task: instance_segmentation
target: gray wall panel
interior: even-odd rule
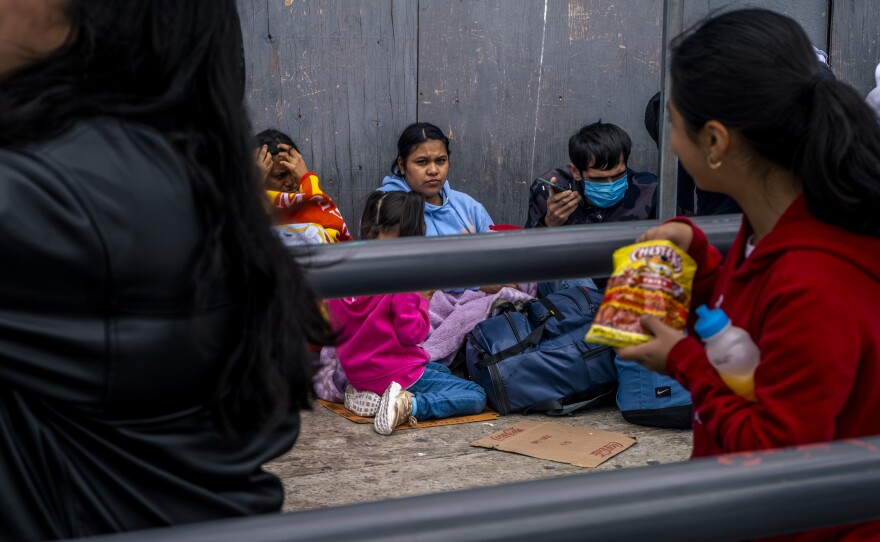
[[[461,2],[445,0],[421,0],[419,31],[419,120],[436,124],[450,137],[452,149],[450,183],[453,188],[466,192],[484,204],[496,223],[523,223],[526,193],[525,179],[529,174],[535,136],[534,123],[540,71],[544,3],[531,0],[496,0]]]
[[[877,0],[835,0],[833,4],[831,48],[831,62],[832,68],[838,78],[852,85],[864,97],[875,87],[874,71],[880,59],[880,4]]]
[[[324,188],[335,200],[352,228],[356,227],[364,198],[385,174],[392,157],[387,157],[402,129],[416,118],[416,64],[417,58],[416,3],[408,0],[355,1],[311,0],[238,0],[245,37],[248,100],[255,130],[276,127],[290,134],[300,148],[307,164],[319,174]]]
[[[661,1],[652,3],[650,9],[634,9],[625,3],[610,4],[599,0],[499,0],[454,3],[447,0],[421,0],[420,20],[419,119],[436,123],[451,135],[454,155],[450,181],[454,188],[466,191],[484,204],[496,222],[522,225],[526,218],[529,180],[546,169],[567,163],[567,138],[582,125],[600,119],[624,126],[634,140],[633,167],[656,170],[657,148],[643,127],[644,108],[650,96],[659,89]]]
[[[709,14],[736,9],[755,7],[773,10],[784,14],[796,20],[803,26],[813,45],[823,50],[827,51],[828,40],[827,36],[829,0],[685,0],[684,7],[684,29],[688,28]]]
[[[644,128],[644,109],[651,96],[660,90],[662,2],[645,2],[636,9],[626,3],[611,3],[600,0],[572,0],[558,3],[555,24],[548,26],[543,79],[537,121],[539,134],[533,176],[568,161],[567,138],[583,125],[600,119],[621,126],[629,133],[634,142],[629,164],[636,169],[658,171],[657,147]]]
[[[451,137],[453,153],[450,184],[480,200],[498,223],[524,223],[529,182],[537,173],[567,162],[567,138],[579,127],[598,118],[624,126],[634,140],[633,167],[657,171],[657,150],[642,126],[645,103],[660,86],[662,0],[369,0],[238,0],[242,20],[248,77],[247,96],[255,129],[275,126],[291,134],[301,146],[306,162],[316,170],[352,227],[357,224],[364,195],[379,185],[396,153],[396,139],[406,125],[417,120],[436,123]],[[790,15],[804,26],[815,45],[829,51],[834,72],[864,94],[871,88],[873,68],[879,60],[880,2],[873,0],[838,0],[834,3],[832,44],[828,46],[829,0],[684,0],[683,23],[690,25],[712,11],[760,5]]]

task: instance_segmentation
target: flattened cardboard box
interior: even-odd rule
[[[470,445],[499,450],[584,467],[595,467],[633,445],[637,441],[622,434],[594,429],[573,427],[555,423],[523,421],[482,439],[470,443]]]

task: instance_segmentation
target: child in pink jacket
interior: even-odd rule
[[[413,425],[419,420],[480,413],[486,404],[485,392],[478,384],[453,376],[447,367],[429,361],[429,355],[420,345],[427,338],[430,328],[428,309],[429,292],[413,292],[328,300],[327,304],[340,334],[340,341],[336,348],[340,363],[351,385],[346,391],[346,405],[358,414],[375,415],[374,428],[378,433],[388,435],[403,422]],[[374,192],[368,197],[361,223],[361,239],[382,239],[425,235],[424,200],[417,192]]]

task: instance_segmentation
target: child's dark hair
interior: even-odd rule
[[[299,152],[298,148],[290,136],[276,129],[266,129],[255,136],[256,147],[260,148],[264,145],[268,146],[268,151],[273,157],[283,150],[278,147],[279,143],[291,146],[295,151]]]
[[[601,170],[608,170],[618,166],[622,156],[624,165],[628,162],[632,147],[631,138],[623,129],[613,124],[603,123],[601,120],[583,127],[569,139],[569,158],[580,173],[589,168]]]
[[[671,99],[681,114],[692,137],[710,120],[716,120],[737,133],[763,158],[792,172],[801,179],[808,208],[819,219],[857,233],[880,234],[880,214],[875,212],[880,205],[880,125],[859,94],[849,86],[821,75],[810,40],[794,20],[769,10],[749,9],[726,13],[704,22],[696,29],[678,37],[673,45],[671,69],[672,86]]]
[[[398,227],[399,237],[425,236],[426,228],[424,216],[424,198],[420,193],[399,191],[379,192],[370,193],[366,201],[360,225],[360,236],[361,240],[376,239],[382,233]]]
[[[412,153],[416,146],[427,141],[437,140],[443,142],[446,150],[447,156],[451,155],[449,144],[449,140],[442,131],[435,125],[428,123],[415,123],[410,125],[404,130],[400,136],[397,144],[398,152],[397,156],[391,165],[391,172],[396,175],[400,173],[398,166],[398,160],[406,161],[407,157]]]

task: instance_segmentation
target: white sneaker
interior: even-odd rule
[[[383,394],[374,421],[374,427],[375,431],[383,435],[390,435],[394,429],[404,423],[406,423],[411,426],[415,426],[417,422],[415,418],[411,416],[412,408],[412,393],[402,389],[399,383],[392,382]]]
[[[370,391],[359,391],[349,384],[345,387],[344,402],[344,407],[359,416],[366,417],[371,417],[375,416],[378,410],[381,398],[378,394]]]

